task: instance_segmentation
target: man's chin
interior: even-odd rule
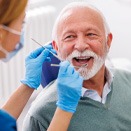
[[[93,67],[91,69],[83,68],[78,69],[78,71],[80,75],[81,76],[82,76],[84,80],[88,80],[95,76],[97,74],[99,70],[100,69],[96,68],[97,66]]]

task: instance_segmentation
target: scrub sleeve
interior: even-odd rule
[[[6,112],[2,110],[0,110],[0,131],[17,131],[16,124],[16,120]]]

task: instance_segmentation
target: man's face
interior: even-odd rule
[[[63,15],[62,19],[59,24],[57,32],[58,36],[57,43],[58,55],[64,60],[69,60],[72,64],[73,65],[82,68],[76,68],[84,78],[85,80],[89,79],[95,75],[100,69],[104,63],[108,48],[105,33],[103,22],[103,21],[100,15],[96,12],[92,10],[82,8],[80,9],[76,9],[70,10]],[[87,64],[86,68],[82,65],[84,65]]]

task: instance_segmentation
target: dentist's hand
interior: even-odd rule
[[[57,81],[58,98],[58,99],[57,103],[56,103],[59,108],[65,111],[73,113],[76,111],[76,108],[78,104],[79,99],[80,99],[82,87],[83,82],[83,78],[81,77],[77,71],[75,71],[74,67],[70,65],[71,64],[67,61],[65,61],[60,63],[60,67],[58,76]]]
[[[25,65],[26,69],[25,78],[22,80],[20,81],[24,84],[27,85],[31,88],[37,89],[39,87],[41,80],[42,66],[43,62],[52,60],[49,58],[53,55],[47,50],[48,48],[50,51],[55,52],[52,47],[51,45],[46,45],[48,46],[45,46],[47,49],[44,49],[43,47],[39,48],[32,52],[30,54],[25,60]]]

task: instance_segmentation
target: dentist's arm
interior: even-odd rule
[[[73,115],[74,114],[63,110],[58,107],[57,108],[54,115],[49,127],[47,130],[48,131],[67,131],[72,117]]]
[[[73,67],[68,63],[70,62],[65,61],[60,64],[60,68],[57,80],[57,87],[58,95],[57,108],[53,118],[49,127],[47,131],[67,131],[71,119],[73,114],[76,110],[78,104],[79,98],[80,100],[82,86],[83,80],[84,79],[80,76],[79,75],[77,71],[75,71],[74,67]]]
[[[25,78],[22,80],[21,81],[22,83],[11,96],[9,99],[2,108],[4,110],[7,112],[16,119],[18,118],[27,102],[34,90],[38,88],[40,84],[41,79],[42,65],[44,61],[50,61],[50,57],[51,55],[48,51],[48,50],[44,50],[44,48],[40,48],[34,51],[26,58],[25,63],[26,69]],[[51,45],[48,45],[46,48],[50,49],[49,50],[53,50]]]

